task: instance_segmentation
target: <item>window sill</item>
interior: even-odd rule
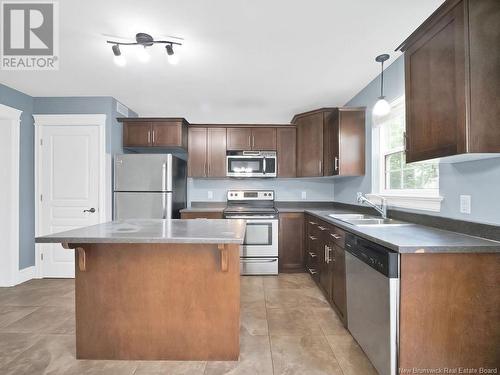
[[[379,195],[387,199],[387,204],[391,207],[403,208],[421,210],[437,212],[440,212],[441,208],[441,203],[444,198],[440,196],[431,196],[427,195],[415,196],[417,195],[391,194],[386,193]],[[368,199],[380,204],[380,196],[372,194],[367,194]]]

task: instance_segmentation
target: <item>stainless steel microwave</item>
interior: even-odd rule
[[[240,151],[236,152],[227,152],[227,171],[226,175],[229,177],[277,177],[277,159],[275,151]]]

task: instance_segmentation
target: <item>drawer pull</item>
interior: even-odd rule
[[[308,267],[308,272],[312,275],[316,275],[317,273],[317,271],[313,269],[309,268]]]
[[[326,230],[328,228],[326,228],[322,226],[318,226],[318,228],[322,231]]]
[[[309,235],[309,239],[314,241],[314,240],[318,239],[316,237]]]
[[[309,221],[309,224],[313,225],[317,225],[317,223],[312,221]]]
[[[308,253],[311,258],[315,258],[318,256],[316,254],[312,252],[308,252]]]
[[[331,234],[332,237],[336,239],[340,239],[343,237],[337,234]]]

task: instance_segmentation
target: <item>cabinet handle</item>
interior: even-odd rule
[[[154,145],[155,141],[155,130],[153,130],[152,133],[152,142]]]
[[[152,131],[148,130],[148,136],[147,134],[148,140],[148,144],[151,143],[151,132]]]
[[[331,234],[332,237],[336,239],[341,239],[341,236],[337,234]]]
[[[316,237],[309,235],[309,239],[314,241],[314,240],[318,239]]]
[[[317,271],[313,269],[309,268],[307,268],[309,273],[312,275],[318,274],[317,273]]]
[[[204,177],[207,177],[207,164],[205,161],[204,166]]]
[[[323,161],[319,160],[319,175],[322,175],[322,162]]]
[[[311,258],[315,258],[318,256],[316,254],[310,251],[308,253]]]
[[[319,229],[322,231],[326,230],[328,228],[326,228],[322,226],[318,226],[318,230]]]
[[[252,147],[251,135],[248,136],[248,142],[251,149]]]
[[[255,146],[255,138],[253,134],[252,137],[252,150]]]
[[[338,171],[339,166],[338,162],[339,164],[339,158],[336,156],[334,159],[334,165],[335,171]]]
[[[312,221],[309,221],[309,224],[313,225],[317,225],[317,223]]]

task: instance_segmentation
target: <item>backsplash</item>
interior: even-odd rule
[[[334,198],[334,189],[333,178],[305,178],[283,179],[201,179],[188,178],[187,184],[188,196],[188,207],[190,202],[203,201],[212,201],[216,202],[226,201],[226,192],[230,189],[267,189],[275,191],[275,200],[280,201],[324,201],[331,202]],[[301,196],[305,191],[305,199]],[[210,191],[213,197],[208,196]]]

